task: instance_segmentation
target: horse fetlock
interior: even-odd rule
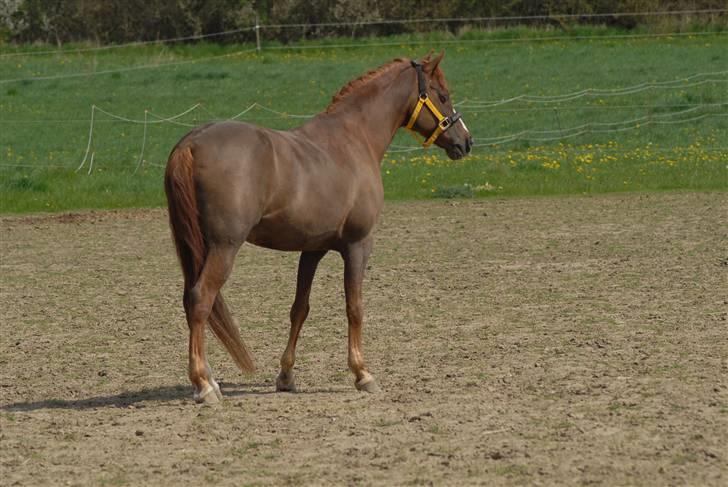
[[[281,369],[281,374],[286,373],[293,374],[292,369],[294,365],[295,361],[295,357],[291,347],[288,347],[282,356],[280,361]]]

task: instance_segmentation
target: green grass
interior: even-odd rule
[[[591,122],[615,122],[651,115],[660,120],[683,120],[706,113],[728,114],[728,82],[649,90],[625,96],[587,97],[555,104],[516,102],[483,108],[473,107],[473,101],[506,99],[520,94],[557,95],[591,87],[611,89],[649,82],[680,79],[694,74],[728,70],[728,35],[658,38],[519,41],[528,37],[565,37],[564,32],[514,29],[485,32],[470,30],[457,37],[442,33],[359,40],[367,48],[333,49],[325,46],[352,43],[351,39],[332,39],[306,43],[307,49],[281,49],[276,44],[261,53],[250,52],[223,58],[199,60],[251,48],[210,44],[138,47],[70,54],[0,57],[0,78],[12,79],[109,70],[148,64],[201,60],[195,63],[74,78],[0,83],[0,213],[163,206],[162,171],[169,150],[190,127],[169,123],[149,124],[142,169],[134,174],[142,143],[143,125],[117,120],[97,112],[93,138],[94,166],[88,175],[88,163],[76,173],[87,146],[91,104],[130,119],[143,120],[145,109],[162,116],[175,115],[199,102],[203,106],[177,121],[192,125],[236,114],[256,101],[281,112],[309,115],[323,110],[337,89],[352,78],[397,56],[419,57],[431,47],[447,49],[443,65],[455,101],[468,100],[461,110],[477,141],[528,130],[556,130],[550,136],[570,135],[568,128]],[[543,142],[519,140],[499,145],[478,146],[470,158],[451,163],[440,150],[389,153],[381,166],[387,199],[513,195],[540,195],[685,189],[725,191],[728,186],[728,116],[715,116],[684,123],[646,126],[617,133],[591,133]],[[254,109],[243,119],[273,128],[288,129],[301,121]],[[625,33],[595,27],[575,29],[572,35],[612,35]],[[393,143],[411,148],[416,143],[402,130]],[[715,104],[684,115],[678,113],[698,104]],[[17,49],[0,45],[0,54]],[[516,41],[485,43],[479,41],[515,39]],[[45,50],[50,46],[33,46],[26,49]],[[710,78],[728,80],[728,74]]]

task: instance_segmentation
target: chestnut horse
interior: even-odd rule
[[[214,403],[223,398],[205,357],[204,333],[206,322],[244,372],[253,372],[254,364],[220,291],[230,274],[236,254],[244,242],[282,251],[301,251],[295,297],[290,313],[291,329],[276,383],[277,391],[295,391],[293,370],[297,338],[309,311],[309,294],[318,263],[330,249],[340,253],[344,261],[344,284],[348,325],[348,364],[355,376],[356,389],[375,393],[379,387],[365,365],[362,352],[362,279],[373,241],[372,232],[383,205],[383,188],[379,165],[398,128],[405,126],[425,136],[425,146],[433,143],[444,149],[452,160],[469,154],[473,140],[451,103],[445,78],[439,65],[444,53],[436,57],[427,56],[419,62],[397,59],[347,84],[336,95],[328,108],[303,125],[290,131],[279,131],[231,121],[211,123],[195,128],[176,144],[167,162],[165,183],[171,229],[184,276],[183,304],[189,328],[189,375],[197,402]]]

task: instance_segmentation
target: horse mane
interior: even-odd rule
[[[351,93],[356,91],[365,85],[381,76],[390,70],[395,66],[406,60],[401,58],[396,58],[391,61],[377,68],[372,70],[357,78],[350,81],[339,90],[332,98],[330,105],[326,108],[325,113],[331,113],[337,107],[339,103]],[[432,75],[441,86],[448,91],[447,83],[443,72],[438,65],[435,69]],[[429,62],[431,56],[429,55],[422,60],[426,63]]]
[[[358,91],[361,87],[378,78],[390,70],[395,66],[400,64],[404,60],[400,58],[397,58],[393,60],[373,70],[372,70],[357,78],[352,80],[345,85],[333,96],[330,105],[326,108],[326,113],[329,113],[333,111],[343,99],[353,92]]]

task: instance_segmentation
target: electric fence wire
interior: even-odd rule
[[[468,45],[498,43],[538,42],[587,40],[592,41],[628,39],[720,36],[728,34],[728,31],[702,31],[700,32],[681,32],[646,34],[593,35],[581,36],[555,36],[491,39],[456,39],[436,40],[426,39],[411,41],[364,42],[340,44],[315,44],[266,46],[264,51],[297,50],[306,50],[317,49],[322,50],[395,46],[437,45]],[[0,84],[32,82],[86,77],[135,71],[158,69],[175,66],[202,63],[209,61],[238,56],[258,52],[257,48],[248,48],[228,53],[175,61],[90,71],[38,76],[0,79]]]
[[[589,13],[537,15],[503,16],[459,17],[400,19],[378,19],[353,21],[309,23],[261,24],[246,26],[234,29],[210,33],[143,41],[139,41],[83,48],[46,50],[36,51],[21,51],[5,53],[0,53],[0,58],[23,56],[71,54],[159,44],[167,44],[220,37],[254,31],[258,29],[289,29],[329,27],[336,27],[405,24],[440,23],[481,23],[510,22],[524,20],[583,19],[668,16],[701,15],[714,15],[727,13],[728,9],[692,9],[690,10],[681,10],[625,12]]]

